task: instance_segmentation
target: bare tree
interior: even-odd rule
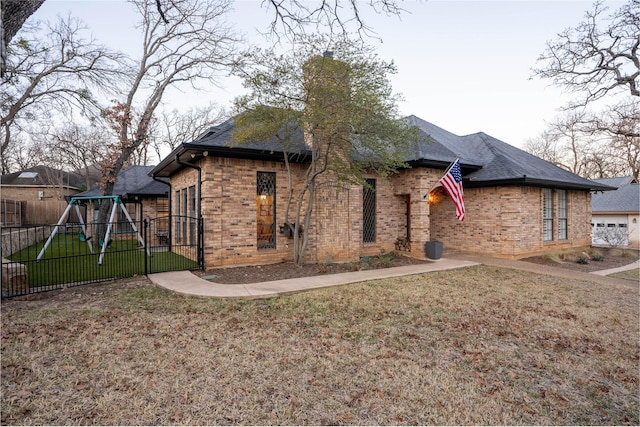
[[[228,117],[228,114],[214,103],[210,103],[208,106],[192,108],[182,112],[177,110],[167,111],[163,111],[160,116],[155,122],[154,129],[150,132],[151,144],[158,159],[164,158],[163,153],[166,149],[173,150],[180,144],[186,141],[193,141],[210,127]]]
[[[271,34],[276,36],[283,35],[292,40],[303,38],[307,34],[322,32],[345,35],[353,30],[361,36],[370,36],[375,34],[374,30],[369,26],[363,18],[363,9],[370,9],[377,13],[382,13],[389,15],[399,16],[403,11],[396,0],[369,0],[362,2],[354,0],[289,0],[285,1],[271,0],[263,0],[262,4],[267,10],[273,12],[270,26]]]
[[[38,165],[44,163],[41,158],[41,150],[37,146],[26,139],[27,135],[21,134],[13,136],[11,146],[10,144],[3,154],[2,163],[5,167],[4,173],[11,173],[30,168]]]
[[[598,134],[603,136],[608,142],[606,145],[606,154],[616,160],[616,163],[620,165],[624,175],[631,175],[638,179],[640,175],[640,102],[634,99],[629,100],[624,100],[607,108],[604,112],[596,116],[589,122],[585,124],[587,130],[592,134]]]
[[[39,156],[51,167],[69,171],[75,171],[83,175],[85,179],[85,186],[88,190],[94,184],[96,176],[93,172],[95,165],[105,157],[107,144],[112,135],[107,134],[107,130],[104,126],[92,124],[82,125],[70,119],[66,124],[55,126],[35,139],[43,153]]]
[[[638,55],[640,44],[640,0],[630,0],[610,16],[603,16],[607,9],[600,0],[595,3],[592,11],[586,13],[584,21],[574,28],[568,28],[558,35],[556,40],[548,42],[546,50],[537,60],[544,65],[533,70],[535,76],[551,80],[557,86],[582,95],[577,101],[569,105],[569,109],[583,106],[611,94],[626,91],[632,96],[640,96],[638,81],[640,74],[640,61]]]
[[[636,136],[640,122],[640,114],[637,103],[623,103],[617,104],[597,115],[584,111],[565,111],[564,115],[557,117],[539,137],[529,140],[525,146],[525,150],[556,165],[587,178],[600,178],[627,175],[638,176],[640,153],[640,139]]]
[[[368,46],[346,39],[331,42],[324,36],[309,37],[300,49],[284,55],[276,55],[271,51],[255,50],[249,62],[254,65],[240,69],[245,85],[252,93],[235,100],[239,114],[233,136],[234,143],[241,144],[274,140],[282,147],[288,175],[289,190],[285,213],[285,226],[292,228],[294,263],[302,265],[309,240],[309,231],[317,190],[323,188],[335,189],[352,185],[366,186],[365,174],[369,172],[385,177],[406,166],[404,156],[407,148],[418,142],[419,135],[416,129],[400,119],[396,106],[401,96],[393,93],[387,76],[396,72],[395,65],[378,59]],[[301,181],[294,191],[293,185],[293,173],[289,163],[289,156],[301,155],[302,145],[308,157]],[[322,56],[317,54],[330,43],[333,51]]]
[[[132,4],[140,14],[141,54],[132,70],[132,84],[106,113],[116,137],[116,142],[110,146],[108,156],[102,164],[102,190],[105,195],[111,195],[118,173],[140,147],[149,143],[149,133],[155,113],[168,89],[185,83],[197,88],[200,83],[208,85],[217,84],[218,80],[236,61],[237,44],[241,39],[225,20],[231,4],[230,0],[201,1],[193,0],[172,0],[164,11],[168,24],[159,19],[155,0],[133,0]],[[105,222],[109,207],[100,210],[100,222]]]
[[[12,140],[13,134],[27,129],[34,120],[49,116],[53,112],[69,112],[74,109],[82,111],[85,115],[98,114],[97,103],[94,92],[107,92],[118,87],[115,78],[123,77],[119,67],[122,56],[96,44],[94,40],[84,40],[81,35],[86,28],[76,18],[61,18],[54,24],[47,24],[44,36],[39,30],[39,23],[27,25],[19,38],[9,46],[9,60],[6,76],[0,83],[0,155],[2,159],[2,172],[9,170],[4,154]]]
[[[629,232],[626,227],[610,226],[605,227],[603,226],[597,226],[593,228],[592,237],[599,244],[600,244],[612,247],[624,247],[628,245],[629,241]]]
[[[538,136],[527,140],[524,147],[525,151],[526,151],[553,164],[560,167],[563,165],[563,161],[564,153],[560,146],[555,134],[551,132],[551,130],[547,129]]]
[[[7,54],[6,49],[12,39],[22,27],[25,22],[44,2],[44,0],[5,0],[0,3],[0,79],[5,75]]]

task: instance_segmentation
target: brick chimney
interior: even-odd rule
[[[318,55],[311,58],[303,65],[305,92],[307,96],[304,116],[305,124],[305,142],[309,148],[317,148],[317,144],[323,144],[327,138],[335,138],[349,132],[348,125],[349,121],[345,115],[350,99],[350,87],[349,66],[344,62],[333,59],[333,52],[326,50],[322,56]]]

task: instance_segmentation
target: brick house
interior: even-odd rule
[[[442,241],[446,249],[510,258],[518,258],[546,252],[590,245],[591,191],[613,189],[608,186],[584,179],[483,133],[457,136],[412,115],[408,119],[421,130],[423,140],[406,159],[410,166],[387,179],[372,175],[367,177],[371,189],[362,186],[326,187],[317,191],[311,226],[308,231],[310,241],[305,259],[311,263],[351,261],[385,251],[399,251],[412,257],[424,257],[424,243],[431,240]],[[231,134],[236,122],[232,119],[214,127],[194,141],[183,143],[150,172],[153,177],[170,178],[171,212],[204,217],[204,264],[206,268],[224,266],[275,263],[292,259],[292,240],[288,237],[283,216],[288,191],[288,180],[282,149],[273,142],[240,146],[231,146]],[[462,223],[455,218],[455,206],[439,186],[434,189],[448,166],[456,157],[460,157],[465,193],[466,219]],[[303,181],[308,152],[301,132],[300,141],[290,158],[294,187]]]
[[[84,178],[78,174],[71,172],[64,171],[45,166],[37,166],[21,171],[0,176],[0,187],[2,194],[2,199],[6,199],[26,201],[33,201],[50,200],[65,201],[66,197],[74,195],[86,188]]]
[[[0,209],[0,224],[5,225],[38,224],[56,222],[59,217],[65,210],[68,198],[86,189],[86,179],[79,174],[40,165],[17,172],[0,176],[0,198],[2,202]]]

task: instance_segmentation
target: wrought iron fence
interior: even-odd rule
[[[202,220],[191,217],[173,216],[171,221],[167,218],[157,218],[135,223],[135,228],[118,223],[108,224],[89,223],[85,225],[78,223],[68,223],[60,226],[52,225],[21,227],[2,227],[2,297],[11,297],[104,281],[168,271],[202,269]],[[105,241],[97,235],[97,230],[113,230]],[[175,232],[178,225],[182,231]],[[187,237],[182,230],[187,230]]]

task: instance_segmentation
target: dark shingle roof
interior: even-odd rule
[[[159,177],[167,177],[184,167],[184,163],[194,163],[199,160],[205,155],[234,158],[241,158],[282,161],[284,155],[282,147],[274,136],[269,141],[238,145],[234,145],[232,139],[232,133],[236,128],[235,119],[232,118],[216,126],[211,127],[194,141],[186,142],[182,144],[160,162],[151,173]],[[292,140],[287,150],[290,160],[294,162],[301,161],[309,154],[304,143],[304,136],[299,126],[293,124],[289,132]]]
[[[237,151],[246,154],[245,151],[252,151],[264,154],[277,153],[281,154],[283,151],[281,144],[279,144],[275,136],[268,141],[256,143],[250,143],[239,145],[234,145],[232,141],[232,133],[236,128],[235,123],[235,119],[232,118],[217,126],[210,127],[209,130],[194,141],[184,144],[188,146],[209,147],[216,149],[220,149],[228,154],[232,154]],[[302,131],[295,123],[290,131],[291,135],[290,138],[292,142],[290,143],[289,152],[294,153],[299,153],[304,152],[305,148]]]
[[[636,213],[640,212],[640,184],[633,180],[633,177],[624,177],[597,179],[593,181],[618,188],[614,191],[609,191],[602,193],[594,193],[592,197],[592,211],[595,213],[605,213],[609,212],[626,213]]]
[[[407,153],[406,161],[415,166],[445,167],[459,156],[464,176],[464,185],[472,187],[506,185],[548,186],[560,188],[590,190],[610,190],[608,186],[584,179],[526,152],[483,133],[461,136],[456,135],[421,119],[415,116],[409,116],[406,120],[420,129],[422,136],[421,141],[415,150]],[[272,160],[281,160],[283,155],[282,149],[274,137],[265,142],[233,147],[231,134],[235,127],[235,119],[230,119],[220,125],[212,127],[195,141],[184,143],[175,150],[154,169],[152,174],[167,177],[184,166],[181,162],[199,160],[205,151],[209,155]],[[296,154],[295,160],[303,161],[308,153],[300,126],[294,126],[294,142],[287,152]]]
[[[0,178],[1,184],[15,186],[57,186],[62,185],[69,188],[80,189],[85,186],[85,180],[81,175],[56,169],[46,166],[39,165],[14,173],[3,175]]]
[[[476,170],[464,175],[464,185],[471,187],[516,184],[523,185],[548,186],[552,187],[597,190],[604,190],[611,189],[604,185],[588,180],[554,165],[533,155],[501,141],[482,132],[464,136],[455,135],[415,116],[409,116],[410,122],[419,128],[429,142],[421,142],[419,156],[425,159],[441,158],[452,162],[458,155],[462,165],[476,166]]]
[[[142,196],[146,196],[150,197],[155,196],[166,196],[169,190],[169,185],[158,182],[148,175],[154,168],[154,166],[132,166],[118,174],[114,189],[114,195],[118,195],[122,197]],[[97,196],[101,195],[100,191],[96,186],[92,189],[78,194],[75,197]]]

